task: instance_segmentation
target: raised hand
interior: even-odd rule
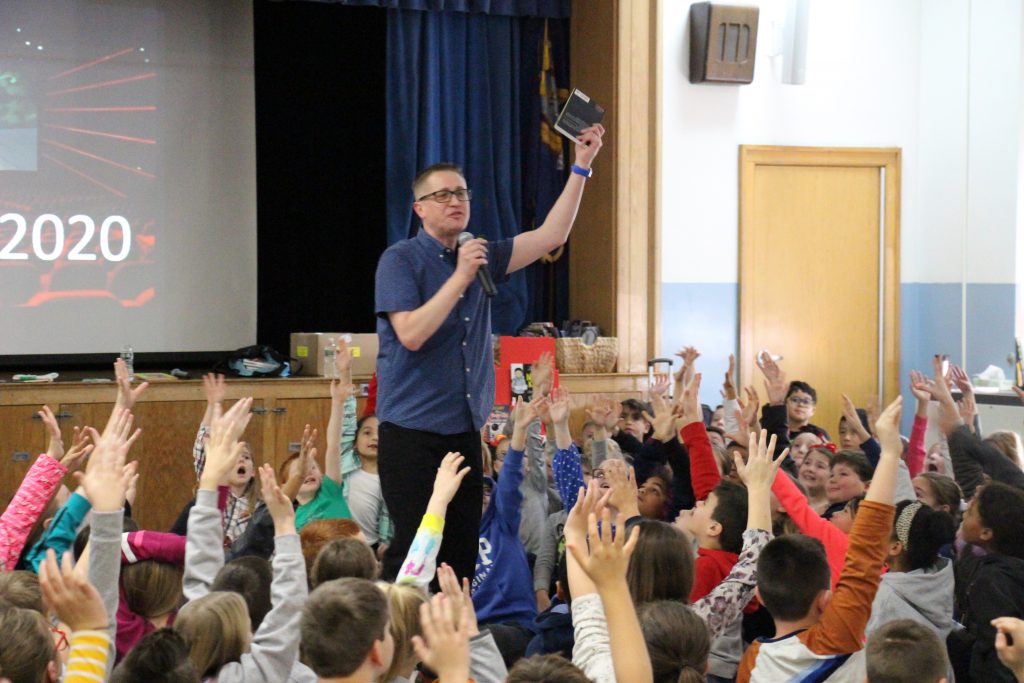
[[[606,506],[612,493],[612,490],[605,490],[601,488],[598,481],[594,478],[586,489],[580,488],[575,504],[569,513],[563,531],[567,543],[574,543],[580,545],[585,545],[588,531],[588,519],[590,515],[600,513]]]
[[[454,570],[443,562],[437,572],[440,589],[447,599],[453,619],[459,616],[464,609],[468,617],[466,632],[470,639],[480,634],[475,609],[472,602],[469,579],[464,577],[461,586]]]
[[[976,402],[973,394],[963,393],[961,399],[957,404],[960,417],[970,430],[974,433],[974,420],[977,414]]]
[[[41,409],[37,412],[48,432],[48,444],[46,454],[54,460],[61,461],[64,455],[64,447],[59,425],[55,417],[48,405],[43,405]]]
[[[972,383],[966,372],[959,366],[951,364],[949,370],[950,377],[954,383],[964,396],[974,396],[974,388]]]
[[[649,397],[653,402],[656,396],[663,398],[671,385],[670,375],[666,373],[659,373],[654,376],[653,382],[649,388]]]
[[[699,393],[702,376],[701,373],[695,373],[689,382],[685,385],[679,402],[682,410],[682,417],[684,425],[698,422],[703,423],[704,418],[703,411],[699,399]]]
[[[534,395],[547,396],[552,392],[554,377],[554,358],[550,352],[544,351],[534,363],[532,367],[532,379],[534,391]]]
[[[683,360],[683,362],[679,370],[673,374],[674,383],[675,385],[673,393],[676,397],[682,394],[683,389],[683,385],[690,381],[695,370],[695,361],[700,355],[699,351],[694,347],[688,345],[675,354]]]
[[[902,397],[900,396],[885,408],[875,425],[877,436],[883,452],[889,451],[898,455],[902,453],[903,447],[899,429],[899,424],[902,408]]]
[[[222,374],[207,373],[202,377],[203,385],[203,390],[206,397],[208,406],[216,405],[222,403],[226,395],[226,385],[224,375]]]
[[[939,404],[938,420],[941,431],[948,435],[952,433],[960,423],[959,411],[952,397],[943,367],[943,357],[936,354],[933,358],[933,381],[930,387],[932,396]]]
[[[781,405],[785,403],[788,387],[785,374],[770,354],[762,352],[756,355],[756,365],[761,371],[765,378],[764,384],[768,395],[768,400],[771,405]]]
[[[605,128],[598,123],[582,130],[576,139],[575,150],[575,163],[583,168],[590,168],[593,161],[602,146],[602,137],[605,132]]]
[[[677,416],[667,402],[662,394],[651,393],[651,405],[655,415],[652,415],[646,411],[642,412],[643,418],[653,426],[653,438],[664,443],[672,440],[675,434],[675,424]]]
[[[340,379],[335,379],[331,381],[330,388],[332,403],[342,405],[355,393],[355,388],[351,383],[345,382]]]
[[[56,614],[57,618],[68,625],[72,631],[105,630],[109,627],[109,619],[100,594],[84,575],[75,574],[70,551],[64,553],[60,568],[53,549],[48,549],[44,560],[39,567],[39,581],[44,603],[49,610]]]
[[[298,486],[294,486],[294,494],[297,494],[302,482],[311,470],[317,453],[314,443],[319,431],[306,424],[300,442],[300,449],[298,457],[290,463],[288,475],[288,488],[291,493],[293,488],[292,483],[298,482]]]
[[[737,415],[741,431],[745,432],[749,428],[754,428],[757,424],[757,415],[760,405],[760,399],[755,387],[747,385],[744,389],[746,396],[746,400],[737,398],[740,409]]]
[[[881,408],[877,394],[872,394],[866,403],[865,408],[869,426],[869,430],[873,430],[873,427],[881,413]]]
[[[1018,681],[1024,680],[1024,621],[1014,617],[999,617],[990,622],[996,629],[995,646],[999,660],[1013,672]]]
[[[438,469],[433,486],[431,503],[438,502],[441,506],[440,516],[444,517],[444,511],[455,496],[463,480],[470,470],[470,466],[460,467],[465,459],[459,452],[449,452],[443,459]],[[428,506],[428,513],[431,507]]]
[[[101,437],[91,426],[86,428],[95,446],[84,473],[76,471],[75,476],[85,496],[90,502],[94,511],[101,512],[120,511],[123,507],[130,477],[124,472],[127,453],[140,434],[141,430],[132,431],[133,418],[129,410],[115,409],[107,428]]]
[[[206,448],[206,462],[200,478],[200,488],[206,490],[216,490],[218,486],[223,485],[232,471],[237,467],[238,459],[244,447],[238,440],[244,431],[251,417],[252,397],[237,400],[228,411],[222,413],[220,405],[215,403],[210,429],[210,438]]]
[[[616,427],[619,418],[620,410],[620,406],[613,399],[603,398],[596,401],[592,407],[586,409],[586,413],[589,420],[597,426],[594,437],[595,440],[603,440],[607,438],[609,433]]]
[[[139,398],[149,385],[149,382],[143,382],[136,388],[132,390],[131,382],[126,365],[123,359],[119,358],[114,362],[115,379],[118,390],[117,396],[115,404],[115,408],[131,410]]]
[[[949,383],[947,376],[948,370],[943,369],[944,359],[941,355],[937,354],[933,356],[933,376],[932,395],[935,400],[945,403],[948,396],[948,402],[952,403],[952,398]]]
[[[556,424],[567,423],[570,415],[570,392],[563,388],[557,388],[551,391],[549,399],[549,414],[552,422]]]
[[[77,469],[94,449],[94,445],[90,441],[90,434],[87,428],[73,427],[72,447],[66,452],[60,462],[70,471]]]
[[[638,502],[638,489],[634,470],[621,460],[612,459],[605,461],[602,465],[605,483],[610,487],[611,493],[607,504],[618,511],[618,523],[623,523],[628,519],[639,515]]]
[[[933,381],[917,371],[910,371],[910,385],[911,393],[914,395],[918,402],[922,402],[926,405],[932,399],[933,393]]]
[[[842,410],[848,429],[855,431],[860,442],[862,443],[870,439],[871,435],[864,427],[856,410],[856,407],[847,395],[842,394]]]
[[[638,541],[640,528],[634,526],[627,542],[625,526],[620,522],[613,534],[610,512],[606,509],[601,514],[602,525],[599,531],[596,514],[592,513],[588,514],[589,546],[589,554],[586,545],[576,542],[569,543],[567,538],[567,547],[581,568],[600,591],[605,590],[620,582],[625,582],[629,561]]]
[[[723,381],[722,395],[725,400],[732,400],[737,399],[737,388],[735,382],[735,355],[730,353],[728,358],[729,362],[728,368]]]
[[[138,461],[133,461],[126,464],[123,469],[125,477],[127,478],[127,485],[125,493],[125,500],[129,505],[134,506],[137,495],[139,475],[138,468]]]
[[[339,379],[342,384],[348,386],[352,384],[351,374],[351,370],[353,362],[353,356],[347,342],[344,338],[339,338],[336,342],[337,348],[334,359],[336,372],[335,376]]]
[[[544,421],[550,424],[553,418],[550,413],[551,398],[534,394],[533,400],[527,402],[521,397],[517,397],[513,410],[513,431],[509,447],[518,451],[526,450],[527,430],[532,421],[539,416]]]
[[[735,417],[739,427],[739,432],[733,433],[725,434],[726,439],[730,439],[745,448],[750,448],[750,434],[753,432],[748,432],[749,424],[746,420],[743,409],[735,411]]]
[[[748,436],[748,458],[745,463],[741,454],[737,452],[733,454],[736,470],[741,480],[746,484],[748,491],[759,487],[766,491],[770,489],[771,485],[780,466],[789,453],[789,448],[784,449],[777,457],[773,458],[777,440],[777,435],[773,434],[769,437],[766,430],[761,430],[759,434],[751,431]]]
[[[443,594],[439,594],[420,606],[422,636],[412,636],[412,643],[417,656],[426,665],[437,674],[439,683],[463,683],[469,679],[470,658],[469,647],[469,616],[465,607],[452,613],[447,604],[449,598]]]
[[[295,512],[291,501],[282,491],[276,480],[276,476],[273,467],[265,463],[260,469],[260,480],[263,500],[267,507],[275,526],[275,535],[284,535],[296,533],[295,526]]]

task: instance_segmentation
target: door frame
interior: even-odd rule
[[[900,394],[899,342],[900,238],[901,148],[860,148],[739,145],[739,305],[740,377],[753,370],[753,306],[743,295],[743,283],[751,279],[757,255],[751,252],[750,240],[744,240],[746,217],[756,215],[757,209],[754,197],[754,179],[758,166],[822,166],[879,168],[883,177],[881,217],[880,272],[882,279],[880,317],[881,346],[878,387],[882,406]]]

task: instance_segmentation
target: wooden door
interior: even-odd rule
[[[890,400],[898,394],[898,265],[899,149],[875,150],[764,147],[741,147],[740,158],[740,375],[762,387],[761,378],[752,361],[762,348],[784,357],[781,364],[789,380],[807,380],[818,392],[818,404],[812,422],[824,428],[837,440],[843,392],[862,408],[871,396]]]
[[[129,455],[130,460],[138,460],[140,474],[136,502],[133,508],[133,517],[144,530],[168,531],[185,505],[194,495],[196,481],[192,451],[197,430],[206,406],[205,401],[160,401],[156,402],[138,402],[134,408],[135,425],[143,430]]]
[[[298,452],[304,428],[307,424],[318,431],[316,442],[318,464],[322,472],[325,465],[324,456],[326,448],[326,434],[331,408],[331,398],[315,398],[276,399],[267,418],[273,421],[274,437],[272,442],[272,452],[267,453],[267,457],[273,457],[273,462],[276,468],[294,452]]]
[[[40,419],[33,419],[38,409],[36,406],[2,406],[0,410],[0,424],[3,428],[0,432],[0,506],[4,509],[17,490],[25,475],[40,453],[44,452],[46,447],[46,431]]]
[[[316,442],[318,466],[325,468],[326,433],[331,410],[331,398],[315,398],[276,399],[267,416],[273,423],[273,458],[276,467],[289,457],[291,453],[298,452],[301,438],[306,424],[318,430]],[[366,402],[365,398],[357,397],[357,415],[361,415]]]

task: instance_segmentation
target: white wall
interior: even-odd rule
[[[751,85],[691,85],[688,80],[688,16],[690,1],[664,0],[662,9],[663,73],[661,88],[663,282],[735,282],[737,276],[738,144],[848,146],[894,146],[903,149],[901,274],[904,282],[951,282],[1012,283],[1015,279],[1016,187],[1020,117],[1021,8],[1018,0],[811,0],[806,84],[783,85],[773,76],[775,29],[785,19],[786,0],[762,0],[754,80]]]
[[[775,0],[756,2],[761,8],[754,83],[745,86],[689,84],[687,70],[687,20],[690,2],[665,1],[662,14],[663,66],[661,124],[662,154],[662,279],[666,282],[737,282],[738,146],[742,144],[902,147],[904,187],[915,183],[918,161],[918,95],[920,34],[905,27],[917,27],[921,20],[920,2],[865,0],[854,2],[811,1],[806,84],[801,86],[781,85],[772,75],[773,23],[784,19],[786,3]],[[915,224],[918,208],[912,196],[904,196],[903,225]]]
[[[901,239],[901,371],[923,367],[934,352],[947,352],[975,373],[990,363],[1003,363],[1012,346],[1016,288],[1024,284],[1023,240],[1018,240],[1018,186],[1024,143],[1021,107],[1024,18],[1019,0],[810,0],[806,77],[804,85],[780,84],[781,58],[772,56],[789,4],[788,0],[746,0],[761,7],[754,83],[747,85],[691,85],[688,80],[688,0],[662,0],[661,130],[662,320],[663,354],[695,339],[708,345],[736,337],[738,249],[738,148],[741,144],[808,146],[900,147],[902,151]],[[704,371],[717,374],[732,348],[704,349]],[[717,400],[717,386],[702,396],[708,403]]]

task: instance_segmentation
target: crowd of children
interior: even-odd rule
[[[351,355],[343,345],[337,354],[329,423],[307,427],[298,449],[276,469],[241,439],[250,416],[251,398],[224,405],[224,379],[204,378],[208,406],[193,446],[197,490],[171,530],[139,529],[130,517],[138,479],[147,469],[143,454],[130,454],[138,435],[131,411],[146,387],[132,384],[121,361],[115,364],[118,398],[105,428],[77,430],[66,452],[56,420],[46,406],[39,412],[50,439],[0,518],[0,680],[15,683],[110,681],[279,683],[285,681],[496,683],[651,683],[833,681],[857,683],[1024,682],[1024,477],[1020,439],[1011,433],[982,434],[967,374],[936,359],[931,377],[911,373],[914,415],[909,439],[900,435],[903,400],[861,411],[844,395],[837,444],[813,419],[819,398],[811,383],[788,380],[782,367],[765,353],[757,358],[768,396],[763,405],[754,387],[737,387],[731,361],[716,410],[700,404],[696,349],[683,349],[680,372],[652,383],[645,401],[593,399],[576,438],[570,430],[571,395],[555,383],[553,361],[547,353],[534,362],[532,398],[516,397],[505,434],[485,449],[483,512],[475,573],[464,577],[437,560],[448,507],[471,471],[461,454],[451,452],[439,463],[429,503],[396,578],[382,582],[382,559],[394,536],[377,469],[377,420],[371,413],[358,416],[351,378]],[[321,471],[314,445],[318,428],[327,430]],[[942,438],[926,445],[930,406]],[[74,493],[61,486],[65,474],[79,469]]]

